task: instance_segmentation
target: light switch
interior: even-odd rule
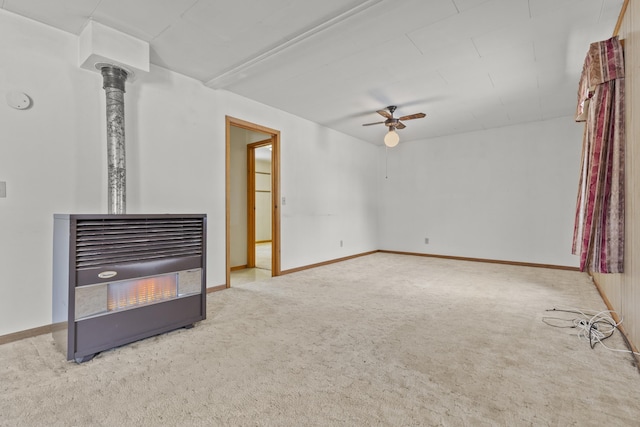
[[[0,198],[6,198],[6,182],[2,181],[0,181]]]

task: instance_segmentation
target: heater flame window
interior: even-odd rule
[[[177,297],[178,293],[177,279],[178,275],[174,273],[165,275],[127,281],[112,283],[108,284],[108,300],[107,307],[108,311],[115,311],[172,299]]]

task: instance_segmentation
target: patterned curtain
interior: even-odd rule
[[[580,270],[604,273],[623,273],[624,245],[624,150],[625,128],[624,93],[624,69],[623,48],[617,36],[607,40],[591,44],[584,65],[579,87],[576,121],[586,121],[583,144],[580,178],[575,220],[572,253],[580,256]]]

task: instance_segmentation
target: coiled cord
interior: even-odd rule
[[[611,351],[630,353],[636,356],[640,356],[640,354],[631,350],[631,346],[626,336],[621,333],[624,340],[629,349],[615,349],[607,346],[604,342],[607,338],[611,337],[622,323],[622,319],[617,323],[612,316],[615,312],[611,310],[604,310],[598,312],[573,308],[553,308],[545,311],[549,312],[568,313],[578,315],[579,317],[568,318],[556,317],[543,317],[542,321],[551,326],[559,328],[574,328],[578,330],[577,335],[580,339],[588,340],[592,349],[598,344]]]

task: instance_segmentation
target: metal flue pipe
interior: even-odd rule
[[[107,141],[108,177],[108,214],[126,214],[126,173],[125,150],[125,127],[124,104],[125,83],[128,75],[127,71],[115,66],[102,66],[101,71],[103,78],[103,88],[106,94]]]

